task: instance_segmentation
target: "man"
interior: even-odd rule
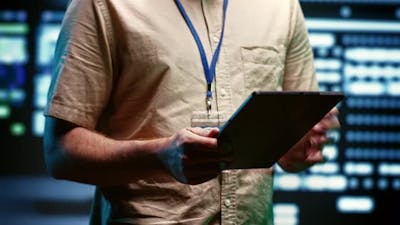
[[[219,163],[229,159],[217,145],[218,128],[205,129],[191,126],[191,118],[196,111],[223,112],[230,115],[253,90],[317,90],[317,83],[313,67],[313,58],[301,9],[297,0],[254,0],[250,1],[236,0],[183,0],[179,1],[141,0],[73,0],[68,7],[55,54],[55,64],[46,112],[45,155],[48,168],[53,177],[97,185],[91,224],[272,224],[272,168],[264,169],[219,171]],[[283,157],[279,160],[279,164],[288,171],[296,172],[322,160],[321,147],[327,140],[326,133],[328,129],[337,127],[336,110],[332,110],[320,123]],[[205,79],[204,74],[212,65],[216,61],[216,73]]]

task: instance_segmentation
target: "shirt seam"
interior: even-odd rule
[[[93,122],[96,120],[92,117],[94,116],[89,116],[87,115],[92,115],[91,112],[79,109],[79,108],[66,104],[60,101],[54,100],[53,100],[51,105],[49,109],[43,114],[46,116],[51,116],[64,120],[68,121],[77,125],[91,129],[93,129],[97,125]],[[68,113],[65,113],[65,109],[71,112]],[[80,119],[75,119],[77,118],[82,118]],[[73,112],[77,112],[75,113],[70,113]]]

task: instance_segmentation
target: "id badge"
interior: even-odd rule
[[[226,113],[225,113],[221,111],[212,112],[202,111],[195,111],[192,113],[191,120],[191,126],[194,127],[201,127],[205,128],[210,127],[221,127],[226,121]]]

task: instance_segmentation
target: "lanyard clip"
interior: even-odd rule
[[[212,96],[207,96],[206,99],[207,112],[208,116],[210,116],[212,107]]]
[[[208,116],[210,116],[212,107],[212,89],[211,91],[212,85],[210,84],[208,84],[207,87],[206,103],[206,104]]]

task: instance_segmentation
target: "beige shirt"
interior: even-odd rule
[[[97,130],[112,138],[123,140],[130,139],[149,139],[170,136],[182,128],[189,127],[192,112],[206,109],[205,101],[206,83],[197,47],[186,24],[173,0],[73,0],[67,11],[55,56],[55,65],[46,115],[62,119],[90,129]],[[317,86],[313,65],[313,57],[302,12],[297,0],[229,0],[224,40],[217,66],[214,88],[213,109],[226,112],[230,116],[253,90],[316,90]],[[98,187],[93,214],[93,224],[272,224],[272,168],[267,169],[226,171],[219,177],[203,184],[190,186],[178,183],[171,177],[150,177],[130,184],[106,188]],[[216,47],[222,27],[222,0],[181,0],[203,43],[209,62]]]

